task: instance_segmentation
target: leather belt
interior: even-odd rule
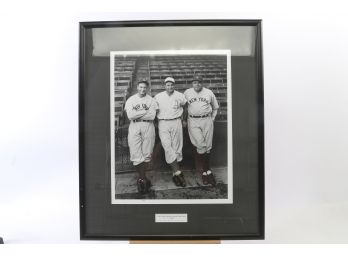
[[[191,118],[204,118],[210,116],[210,114],[206,114],[206,115],[199,116],[189,115]]]
[[[160,120],[169,121],[174,120],[182,118],[180,116],[172,119],[158,119]]]
[[[134,120],[131,120],[136,123],[137,122],[147,122],[151,123],[154,121],[152,120],[145,120],[138,119]]]

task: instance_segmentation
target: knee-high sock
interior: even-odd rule
[[[177,172],[179,168],[177,160],[173,161],[173,162],[169,164],[171,166],[173,173]]]
[[[205,158],[206,166],[207,170],[210,170],[210,153],[205,153]]]
[[[207,171],[207,167],[206,162],[205,154],[198,154],[197,152],[198,157],[198,161],[199,163],[200,169],[202,173]]]
[[[138,172],[140,180],[141,179],[145,179],[146,175],[145,177],[145,163],[143,162],[135,166],[137,172]]]

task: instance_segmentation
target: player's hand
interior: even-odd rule
[[[184,129],[185,128],[187,127],[187,121],[182,121],[182,125]]]

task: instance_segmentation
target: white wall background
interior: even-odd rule
[[[14,9],[3,10],[0,17],[2,28],[0,32],[0,72],[0,234],[7,243],[79,243],[78,180],[78,21],[145,19],[262,18],[263,22],[265,117],[266,209],[266,240],[258,243],[311,243],[348,242],[348,74],[348,24],[344,7],[333,2],[328,7],[319,3],[314,6],[288,1],[284,4],[272,5],[256,4],[239,8],[245,10],[236,12],[233,5],[224,9],[232,13],[80,13],[77,5],[69,14],[54,11],[57,6],[45,6],[46,12],[29,13],[24,5],[19,12]],[[175,5],[173,11],[179,11],[181,7]],[[138,11],[141,6],[134,6],[134,11]]]

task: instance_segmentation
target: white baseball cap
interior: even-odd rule
[[[170,77],[167,77],[164,81],[164,83],[170,82],[175,83],[175,82],[174,78]]]

